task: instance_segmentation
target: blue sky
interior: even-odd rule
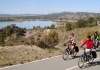
[[[60,12],[65,12],[63,11],[70,12],[89,12],[96,13],[100,13],[100,0],[0,0],[0,14],[46,14]]]

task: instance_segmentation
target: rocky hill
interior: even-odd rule
[[[43,17],[48,19],[51,18],[49,19],[60,20],[72,20],[85,19],[92,17],[99,17],[100,15],[100,13],[93,13],[79,12],[64,12],[60,13],[57,13],[46,15]]]
[[[94,13],[80,12],[63,12],[59,13],[55,13],[43,15],[41,14],[37,15],[39,14],[34,15],[36,14],[32,15],[34,14],[28,14],[24,15],[26,14],[17,15],[19,16],[13,15],[9,16],[11,15],[8,16],[7,14],[7,18],[5,14],[4,13],[1,17],[0,15],[0,21],[4,20],[3,21],[6,19],[6,21],[8,17],[9,19],[8,20],[11,18],[12,20],[10,21],[17,20],[15,19],[19,20],[17,19],[22,20],[20,19],[25,20],[30,20],[28,19],[37,20],[51,20],[55,21],[64,20],[62,21],[67,20],[73,20],[86,19],[92,17],[100,17],[100,13]],[[4,14],[5,17],[3,17]],[[14,16],[12,17],[10,16]]]

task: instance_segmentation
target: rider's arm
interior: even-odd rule
[[[75,43],[75,37],[73,37],[73,39],[72,43]]]
[[[67,44],[71,39],[71,37],[69,37],[66,42]]]
[[[87,42],[87,40],[85,40],[81,46],[81,47],[84,46]]]

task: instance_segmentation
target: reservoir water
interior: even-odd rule
[[[52,26],[50,25],[55,24],[55,22],[49,21],[27,21],[21,22],[17,22],[13,21],[15,22],[0,22],[0,29],[12,24],[14,24],[19,27],[29,29],[33,29],[33,26],[38,27],[36,26],[41,26],[39,27],[44,28],[46,26]]]

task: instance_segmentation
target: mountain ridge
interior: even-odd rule
[[[36,20],[34,19],[43,20],[73,20],[86,19],[91,17],[95,18],[96,17],[100,17],[100,13],[95,13],[81,12],[60,12],[62,13],[58,13],[46,14],[0,14],[0,17],[8,17],[8,18],[12,17],[16,18],[14,17],[20,17],[19,18],[16,19],[21,19],[20,16],[21,17],[27,19],[32,19]]]

